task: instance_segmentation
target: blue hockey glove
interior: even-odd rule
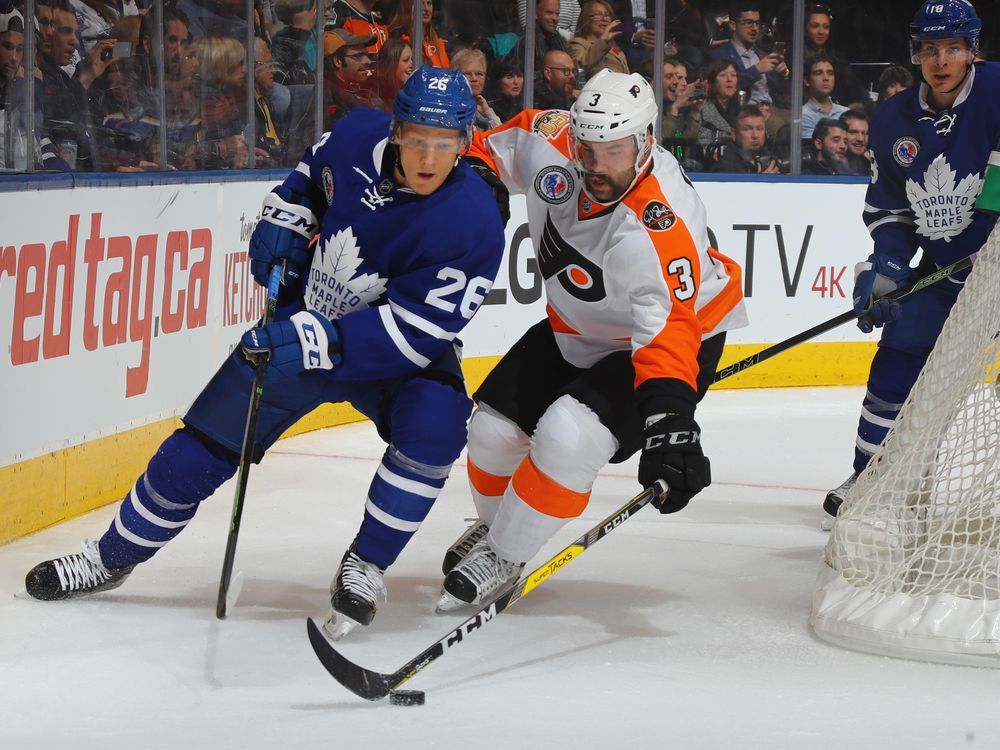
[[[901,309],[899,302],[893,301],[878,301],[879,298],[906,284],[910,275],[909,267],[890,257],[874,253],[864,262],[857,264],[855,268],[855,283],[853,293],[853,303],[855,314],[859,316],[857,325],[862,332],[869,333],[876,327],[881,327],[889,321],[900,319]]]
[[[638,478],[643,487],[649,487],[662,478],[671,489],[665,499],[658,498],[652,502],[662,514],[671,513],[684,509],[691,498],[711,483],[710,462],[703,454],[700,441],[700,429],[695,419],[677,414],[661,414],[648,417],[644,434],[644,443],[639,463]]]
[[[283,286],[295,283],[308,266],[313,253],[310,242],[318,231],[318,220],[308,207],[292,202],[295,196],[285,186],[279,186],[264,198],[260,219],[250,239],[249,254],[251,261],[251,272],[257,283],[266,287],[270,270],[274,265],[284,264]]]
[[[246,331],[241,340],[241,345],[248,358],[252,361],[265,352],[270,352],[269,365],[286,377],[296,376],[306,370],[315,369],[329,370],[343,362],[340,352],[340,337],[336,326],[322,316],[308,311],[300,311],[287,320],[269,324]]]

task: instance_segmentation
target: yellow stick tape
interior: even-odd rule
[[[0,468],[0,544],[74,517],[123,497],[161,442],[180,425],[180,419],[170,419],[57,451],[37,458]],[[875,344],[865,342],[804,344],[717,384],[716,388],[784,387],[791,386],[851,385],[865,383]],[[283,437],[364,419],[362,415],[346,404],[320,406],[287,431]],[[470,394],[476,389],[500,358],[481,357],[466,360],[463,364]],[[720,367],[744,358],[766,346],[737,344],[726,347]]]

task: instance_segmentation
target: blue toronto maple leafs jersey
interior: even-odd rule
[[[952,108],[936,113],[926,103],[927,84],[911,88],[892,97],[876,111],[871,124],[871,146],[874,158],[872,181],[867,193],[864,219],[873,238],[876,252],[886,254],[907,265],[920,247],[940,268],[981,249],[997,218],[974,209],[989,159],[1000,143],[1000,63],[976,63]]]
[[[504,246],[504,228],[490,188],[462,161],[438,190],[423,197],[394,182],[395,149],[388,144],[390,115],[373,110],[355,109],[336,124],[335,128],[309,149],[284,183],[319,219],[320,228],[310,269],[301,281],[304,307],[338,323],[344,363],[334,368],[330,377],[349,380],[387,379],[425,367],[446,349],[482,304],[497,274]]]

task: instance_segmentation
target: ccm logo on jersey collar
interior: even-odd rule
[[[569,171],[559,166],[549,166],[540,171],[534,180],[534,188],[540,197],[545,201],[552,204],[561,204],[569,200],[574,191],[574,183],[573,178]]]
[[[642,215],[642,221],[645,226],[651,230],[656,231],[663,231],[671,229],[676,222],[676,217],[672,210],[666,206],[663,202],[657,201],[650,201],[643,210]]]
[[[897,163],[904,167],[909,167],[913,162],[919,150],[919,144],[913,137],[905,136],[896,140],[893,146],[893,157]]]

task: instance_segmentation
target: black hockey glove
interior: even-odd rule
[[[485,181],[492,191],[505,227],[510,218],[510,198],[509,191],[499,177],[485,162],[475,157],[468,156],[463,158],[481,179]]]
[[[703,454],[700,441],[700,429],[695,419],[677,414],[651,416],[647,421],[638,472],[639,482],[645,487],[651,486],[659,479],[663,479],[671,489],[664,500],[656,499],[652,503],[662,513],[672,513],[683,509],[691,498],[711,483],[710,462]]]

